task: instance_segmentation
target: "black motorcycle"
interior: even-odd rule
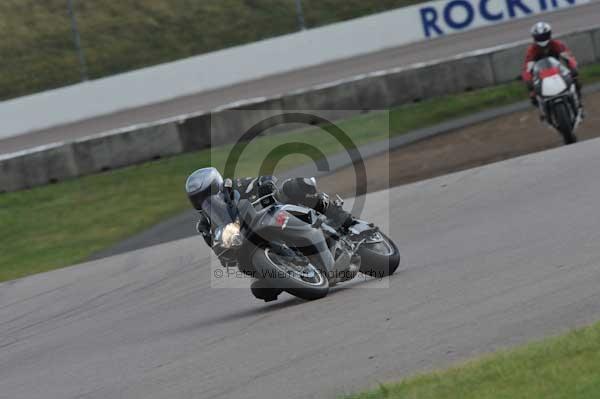
[[[210,231],[200,227],[208,223],[199,222],[198,226],[205,239],[226,267],[236,267],[245,274],[256,279],[250,288],[254,296],[267,302],[276,300],[283,291],[306,300],[313,300],[325,297],[330,287],[342,282],[352,280],[359,272],[379,279],[394,274],[400,263],[400,255],[397,245],[372,224],[357,219],[343,234],[329,225],[325,216],[310,208],[280,203],[271,195],[252,201],[241,199],[238,192],[232,189],[231,180],[226,180],[223,189],[205,198],[200,205],[201,216],[209,221]]]

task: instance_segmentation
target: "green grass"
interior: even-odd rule
[[[82,262],[95,252],[106,248],[159,222],[189,207],[183,191],[184,179],[195,169],[212,164],[222,170],[230,145],[162,160],[25,191],[0,195],[0,281],[5,281]],[[375,113],[353,118],[340,124],[357,145],[388,138],[390,134],[396,135],[492,107],[508,104],[525,98],[525,91],[520,83],[512,84],[434,99],[393,109],[389,114]],[[249,175],[258,174],[258,167],[268,151],[282,143],[296,141],[319,144],[319,149],[326,154],[338,153],[343,149],[327,134],[314,130],[258,138],[245,152],[238,169]],[[278,166],[279,171],[308,161],[303,155],[285,157]],[[583,69],[582,74],[589,81],[600,79],[600,64]]]
[[[444,371],[425,374],[406,379],[402,382],[382,385],[376,390],[346,397],[346,399],[509,399],[594,399],[600,397],[600,323],[591,327],[574,331],[561,337],[548,339],[513,350],[500,352]]]
[[[295,0],[130,0],[124,1],[102,0],[74,0],[82,44],[88,61],[90,76],[94,79],[147,66],[175,60],[216,50],[293,32],[298,29],[295,11]],[[78,59],[74,47],[66,0],[3,0],[0,5],[0,52],[2,59],[0,66],[0,100],[76,83],[80,80]],[[421,0],[303,0],[308,27],[315,27],[408,5]]]

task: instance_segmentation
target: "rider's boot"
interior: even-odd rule
[[[283,290],[271,287],[267,280],[255,280],[251,285],[251,291],[254,296],[258,299],[260,299],[266,302],[269,302],[277,300],[279,295],[283,292]]]

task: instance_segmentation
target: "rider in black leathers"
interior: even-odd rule
[[[327,217],[327,223],[332,227],[341,231],[349,228],[353,222],[353,216],[342,208],[342,204],[337,201],[331,201],[326,193],[318,192],[316,188],[316,180],[312,178],[291,178],[284,181],[281,186],[277,184],[277,178],[273,176],[261,176],[256,178],[238,178],[233,181],[232,188],[240,194],[240,199],[247,199],[251,201],[261,200],[262,206],[268,206],[275,202],[299,205],[311,208]],[[212,239],[210,235],[210,221],[206,218],[202,218],[198,224],[197,229],[204,237],[208,245],[212,247]]]

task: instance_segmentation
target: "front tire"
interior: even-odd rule
[[[566,104],[562,103],[555,105],[555,110],[554,110],[556,118],[557,127],[563,138],[565,145],[573,144],[577,142],[577,137],[574,135],[573,130],[574,123],[573,122]]]
[[[381,241],[372,243],[366,242],[362,244],[358,251],[361,258],[361,263],[360,272],[371,277],[382,278],[392,275],[396,271],[400,264],[401,257],[398,249],[395,243],[388,237],[380,231]]]
[[[328,294],[329,289],[328,274],[310,262],[308,269],[312,274],[305,278],[301,275],[292,273],[291,269],[282,264],[278,263],[277,257],[273,255],[272,251],[269,247],[256,250],[252,257],[253,264],[258,274],[258,277],[264,279],[266,283],[272,288],[287,292],[292,295],[305,300],[315,300],[323,298]]]

